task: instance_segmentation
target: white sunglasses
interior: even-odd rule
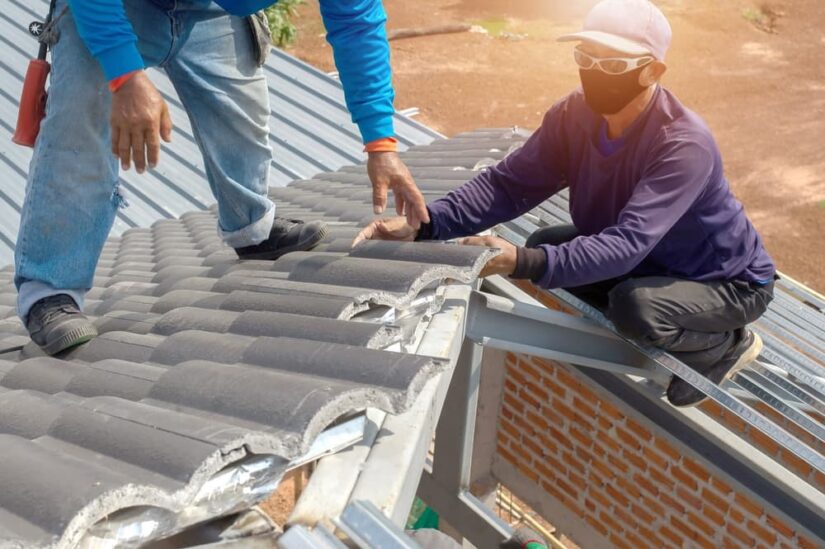
[[[577,64],[583,69],[587,70],[591,69],[595,66],[605,73],[612,75],[618,75],[626,73],[647,65],[656,60],[651,56],[647,56],[627,58],[597,58],[586,53],[577,46],[574,50],[574,58]]]

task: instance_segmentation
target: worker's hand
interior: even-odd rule
[[[144,173],[148,159],[149,167],[156,167],[160,152],[160,138],[167,142],[171,141],[172,124],[167,105],[160,94],[142,70],[127,80],[113,95],[110,121],[112,133],[112,153],[120,159],[122,170],[129,170],[132,159],[138,173]]]
[[[405,217],[394,217],[390,218],[384,218],[375,220],[359,232],[352,245],[355,246],[366,240],[413,241],[418,233],[418,230],[410,226]]]
[[[483,278],[494,275],[502,275],[509,276],[515,271],[517,258],[517,247],[502,238],[490,236],[475,236],[461,239],[459,244],[468,245],[483,246],[500,249],[501,253],[488,261],[481,271],[479,276]]]
[[[383,213],[386,206],[388,188],[392,189],[395,199],[396,212],[400,215],[406,215],[407,223],[414,229],[419,229],[422,222],[429,223],[429,218],[424,197],[417,187],[410,172],[396,152],[370,152],[367,165],[368,174],[373,186],[373,199],[374,211],[377,215]]]

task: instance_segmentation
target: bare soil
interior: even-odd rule
[[[825,4],[820,0],[782,0],[766,4],[757,0],[658,0],[673,26],[674,34],[664,85],[708,122],[722,150],[728,178],[781,270],[818,290],[825,291],[825,37]],[[537,127],[548,107],[579,84],[570,45],[554,41],[560,34],[578,29],[593,0],[384,0],[391,29],[462,23],[481,23],[499,35],[466,33],[412,38],[391,42],[397,108],[419,107],[420,121],[449,136],[481,127]],[[330,48],[324,39],[316,0],[308,0],[298,21],[299,39],[289,51],[323,70],[334,70]]]

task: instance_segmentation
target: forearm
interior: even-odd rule
[[[344,90],[346,103],[354,121],[358,126],[365,143],[394,135],[393,119],[394,109],[393,105],[394,93],[391,82],[390,52],[385,29],[386,15],[380,0],[321,0],[321,12],[327,32],[327,39],[333,49],[334,58]]]
[[[137,39],[124,11],[122,0],[68,0],[79,34],[92,55],[99,61],[107,80],[112,80],[127,73],[144,68],[144,62],[137,48]]]

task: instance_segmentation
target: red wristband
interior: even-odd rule
[[[397,140],[392,137],[387,137],[372,141],[366,144],[364,148],[364,152],[397,152]]]
[[[108,85],[110,92],[114,93],[133,76],[141,70],[135,70],[130,72],[126,73],[111,80]]]

